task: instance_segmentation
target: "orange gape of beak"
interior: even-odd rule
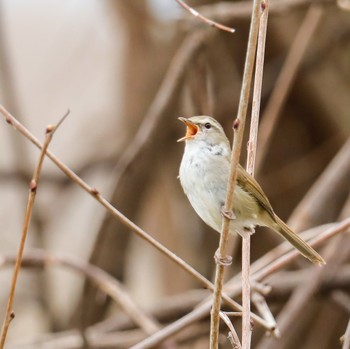
[[[196,125],[192,122],[185,118],[181,117],[177,118],[184,123],[187,127],[185,136],[177,140],[177,142],[180,142],[194,138],[198,131],[198,126]]]

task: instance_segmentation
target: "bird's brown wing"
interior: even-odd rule
[[[275,214],[271,205],[259,184],[257,182],[243,167],[239,165],[238,167],[237,174],[237,182],[244,188],[246,188],[246,191],[250,193],[257,201],[269,214],[274,221],[275,221]]]

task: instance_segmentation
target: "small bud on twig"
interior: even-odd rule
[[[239,128],[240,120],[237,118],[236,118],[233,123],[233,129],[236,130]]]
[[[95,188],[91,188],[91,194],[95,195],[95,196],[99,195],[99,191]]]
[[[30,186],[29,187],[31,192],[36,192],[37,188],[37,184],[36,180],[32,179],[30,183]]]
[[[8,124],[12,125],[13,124],[12,119],[7,116],[5,116],[5,120]]]
[[[46,134],[50,133],[54,131],[55,127],[54,125],[48,125],[46,129]]]

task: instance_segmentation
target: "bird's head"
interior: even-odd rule
[[[223,142],[227,142],[227,138],[221,125],[213,118],[209,116],[194,116],[189,118],[179,117],[178,119],[184,123],[187,126],[186,135],[178,140],[178,142],[187,141],[205,141],[212,144],[219,144]]]

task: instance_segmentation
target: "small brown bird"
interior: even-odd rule
[[[219,233],[222,225],[222,209],[225,203],[230,167],[230,157],[231,151],[230,144],[221,125],[214,118],[207,116],[195,116],[188,119],[180,117],[179,120],[183,122],[187,127],[186,135],[177,142],[186,141],[185,149],[180,167],[179,176],[181,184],[193,208],[203,221]],[[242,229],[250,229],[256,226],[266,226],[278,233],[295,247],[301,254],[312,262],[321,265],[325,264],[324,259],[308,244],[295,233],[275,214],[269,201],[257,181],[239,165],[237,171],[237,181],[234,193],[234,212],[235,218],[230,222],[230,233],[242,231]]]

